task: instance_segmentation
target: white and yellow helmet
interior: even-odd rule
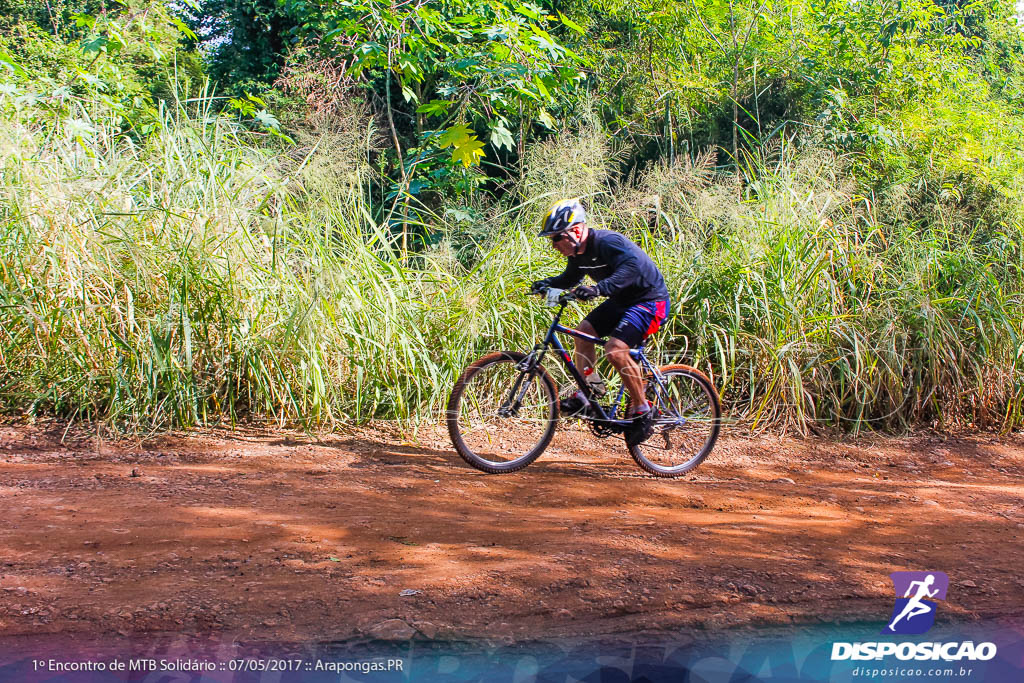
[[[578,197],[559,201],[554,204],[544,218],[542,224],[542,229],[539,234],[540,237],[546,237],[566,231],[575,225],[586,221],[586,213]]]

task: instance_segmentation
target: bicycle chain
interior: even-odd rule
[[[600,438],[607,438],[616,434],[616,431],[606,426],[601,424],[597,421],[592,419],[587,419],[588,425],[594,435]]]

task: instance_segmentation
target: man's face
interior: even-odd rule
[[[584,223],[580,223],[575,225],[567,231],[560,233],[549,238],[554,248],[563,255],[567,257],[575,253],[578,243],[582,242],[586,227]],[[575,243],[565,236],[572,235],[576,241]]]

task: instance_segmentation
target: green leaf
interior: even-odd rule
[[[539,47],[547,52],[552,59],[557,59],[560,52],[564,50],[555,40],[552,36],[542,29],[535,26],[531,26],[534,35],[530,38],[537,43]]]
[[[488,37],[489,40],[505,40],[509,38],[509,28],[502,26],[492,26],[484,30],[484,34]]]
[[[554,130],[556,126],[555,122],[547,111],[542,110],[537,116],[537,120],[543,125],[550,130]]]
[[[91,139],[96,134],[97,130],[87,121],[83,119],[73,118],[64,119],[65,132],[68,138],[81,141],[83,138],[87,140]]]
[[[86,14],[76,14],[71,16],[75,23],[77,28],[87,28],[92,29],[95,25],[96,19],[92,15]]]
[[[540,98],[536,94],[525,88],[516,86],[518,87],[514,87],[515,92],[520,95],[534,101],[539,102]]]
[[[532,6],[516,5],[516,11],[525,16],[534,20],[540,20],[540,14],[535,7]]]
[[[79,78],[86,83],[100,90],[106,90],[106,84],[99,78],[94,75],[80,69],[76,69]]]
[[[503,61],[508,60],[512,53],[511,48],[502,43],[497,43],[492,46],[492,51],[496,59]]]
[[[474,131],[463,124],[458,124],[447,129],[439,140],[439,146],[443,148],[451,146],[458,146],[475,137]]]
[[[465,57],[467,58],[462,58],[455,61],[452,66],[456,72],[465,72],[480,64],[480,60],[475,57]]]
[[[456,145],[452,153],[452,162],[461,162],[467,168],[474,164],[478,164],[483,155],[482,147],[485,145],[477,139],[476,136],[471,136],[469,139],[465,140],[460,144]]]
[[[550,100],[551,98],[550,93],[542,80],[537,76],[535,76],[533,81],[542,97]]]
[[[515,142],[512,135],[503,122],[498,122],[491,130],[490,141],[497,149],[505,148],[512,152],[515,147]]]
[[[279,130],[280,126],[278,119],[272,114],[265,109],[263,109],[256,113],[254,117],[255,121],[265,128],[273,130]]]
[[[564,25],[582,35],[585,31],[582,26],[573,21],[569,19],[563,14],[559,10],[558,15],[560,20]]]
[[[416,58],[405,55],[399,57],[398,66],[403,78],[406,80],[422,81],[422,70]]]
[[[234,98],[229,98],[226,109],[232,109],[237,111],[243,116],[252,116],[256,111],[255,107],[252,103],[245,99],[232,97]]]
[[[5,52],[0,51],[0,66],[7,68],[12,73],[19,76],[27,76],[27,74],[14,58]]]
[[[107,48],[111,41],[107,37],[102,35],[95,34],[90,37],[83,40],[81,44],[83,52],[87,53],[107,51]]]
[[[452,103],[450,101],[442,100],[432,100],[417,107],[416,112],[418,113],[430,115],[442,115],[446,114]]]
[[[179,32],[191,40],[195,41],[198,40],[197,35],[183,22],[177,16],[171,16],[171,21],[174,26],[178,28]]]

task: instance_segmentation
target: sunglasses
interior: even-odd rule
[[[556,244],[564,239],[568,236],[566,232],[562,232],[551,236],[550,238],[552,244]]]

